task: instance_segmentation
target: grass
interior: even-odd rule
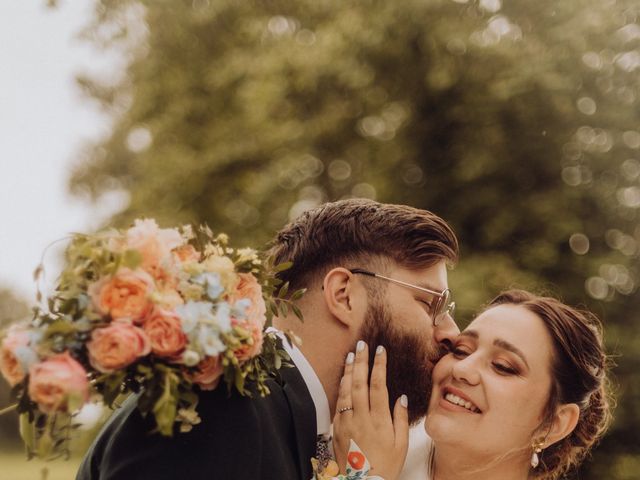
[[[25,453],[18,451],[14,452],[0,452],[0,480],[74,480],[81,461],[81,457],[73,457],[67,461],[61,459],[51,462],[45,462],[38,460],[33,460],[27,461]],[[48,469],[48,474],[43,477],[43,469]]]

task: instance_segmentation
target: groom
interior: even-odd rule
[[[292,261],[294,267],[281,273],[282,279],[290,282],[290,289],[308,288],[299,305],[305,316],[304,324],[293,317],[275,319],[274,324],[280,331],[291,330],[303,340],[300,348],[284,344],[296,366],[281,369],[281,380],[269,382],[270,396],[249,398],[227,393],[224,387],[201,393],[198,408],[202,422],[189,433],[180,433],[171,438],[149,433],[150,425],[139,413],[131,399],[112,416],[87,453],[78,473],[78,480],[105,480],[146,478],[203,480],[220,479],[309,480],[312,476],[310,458],[323,456],[327,446],[320,440],[329,434],[345,357],[360,339],[372,346],[383,345],[388,351],[388,383],[391,405],[401,394],[408,394],[409,421],[416,421],[427,412],[431,370],[445,346],[458,331],[449,313],[451,307],[447,281],[447,267],[457,260],[458,246],[454,233],[442,219],[429,212],[410,207],[363,200],[346,200],[327,204],[305,213],[277,235],[270,252],[276,263]]]

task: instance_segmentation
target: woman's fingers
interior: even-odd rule
[[[349,442],[352,437],[351,428],[351,421],[353,413],[352,407],[351,392],[353,365],[355,358],[355,354],[350,351],[345,360],[345,366],[343,376],[340,384],[333,424],[333,443],[336,460],[339,465],[345,465]]]
[[[371,412],[372,416],[382,420],[386,419],[391,420],[388,391],[386,384],[386,376],[387,356],[386,349],[382,346],[378,346],[375,352],[373,369],[371,373],[369,393]]]
[[[350,351],[345,360],[345,365],[342,379],[341,379],[336,407],[336,416],[341,412],[346,413],[352,410],[343,410],[353,406],[351,396],[353,370],[354,366],[355,354]]]
[[[408,400],[406,395],[402,395],[396,402],[394,409],[394,418],[393,423],[394,427],[395,439],[394,446],[398,455],[401,455],[403,459],[407,452],[409,435],[408,410]]]
[[[360,340],[357,344],[356,349],[355,360],[353,368],[351,395],[351,399],[353,403],[354,415],[369,415],[369,399],[368,376],[368,346],[364,341]]]

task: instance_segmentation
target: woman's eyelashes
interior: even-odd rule
[[[499,361],[492,361],[491,364],[494,370],[499,374],[503,376],[517,375],[521,374],[518,368],[503,360]],[[459,344],[452,347],[450,352],[455,358],[460,360],[465,358],[472,354],[473,350],[468,346]]]
[[[497,362],[493,362],[493,366],[494,368],[499,374],[504,375],[519,375],[519,371],[515,368],[508,364]]]

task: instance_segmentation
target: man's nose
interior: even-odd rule
[[[448,347],[452,345],[455,338],[459,335],[460,331],[453,318],[449,313],[448,313],[438,320],[438,325],[434,329],[434,340],[439,344]]]

